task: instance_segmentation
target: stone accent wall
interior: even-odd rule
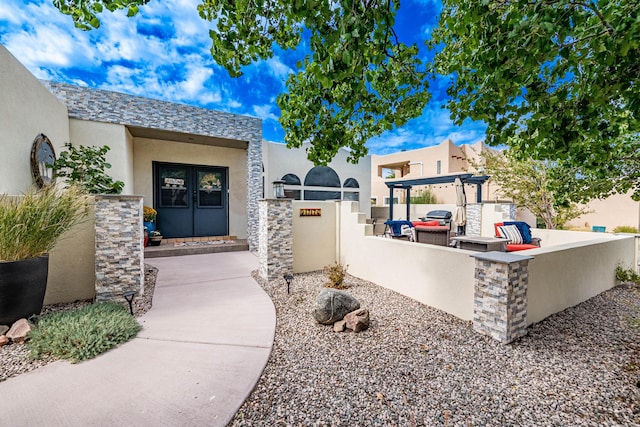
[[[137,296],[142,295],[144,283],[144,265],[142,214],[143,202],[142,196],[102,195],[96,195],[95,200],[95,274],[96,302],[108,301],[123,302],[122,293],[126,291],[135,291]]]
[[[518,218],[516,218],[517,212],[516,205],[514,204],[502,204],[500,205],[502,212],[503,220],[506,221],[514,221]]]
[[[135,96],[121,93],[95,89],[48,81],[41,82],[62,102],[67,106],[70,118],[102,122],[195,135],[199,135],[247,142],[247,177],[248,191],[247,206],[248,228],[247,232],[250,251],[256,251],[258,244],[258,200],[264,197],[262,189],[262,122],[259,118],[206,109],[187,105]]]
[[[526,335],[527,315],[528,262],[532,257],[523,256],[499,252],[489,252],[473,255],[476,259],[473,327],[476,332],[489,336],[503,343],[509,343],[521,337]]]
[[[480,236],[481,232],[482,216],[482,204],[467,204],[466,207],[467,220],[466,229],[466,236]]]
[[[263,278],[270,281],[282,278],[284,274],[293,272],[293,211],[291,199],[268,199],[259,201],[259,247],[258,251],[259,259],[259,275]]]

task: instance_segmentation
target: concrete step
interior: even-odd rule
[[[249,248],[247,241],[243,239],[236,239],[232,240],[222,240],[203,242],[188,242],[162,241],[161,246],[147,246],[144,251],[144,258],[150,258],[167,257],[188,255],[225,252],[242,251],[247,251]]]

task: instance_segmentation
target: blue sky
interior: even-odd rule
[[[125,12],[101,13],[101,28],[87,32],[76,29],[69,17],[58,12],[48,0],[0,0],[0,42],[38,78],[97,88],[259,117],[263,119],[263,139],[282,143],[284,133],[278,122],[279,110],[276,104],[276,96],[284,90],[284,82],[302,53],[279,52],[271,59],[246,67],[241,78],[230,78],[225,70],[213,62],[209,51],[211,43],[208,34],[213,25],[198,16],[196,8],[199,0],[151,0],[134,18],[127,18]],[[473,143],[484,139],[485,124],[467,121],[462,127],[454,126],[446,109],[441,108],[446,101],[445,80],[440,78],[431,88],[433,99],[421,115],[404,126],[370,140],[367,145],[371,154],[383,154],[435,145],[450,137],[456,144]],[[404,0],[396,20],[396,29],[402,41],[418,43],[423,54],[428,53],[423,43],[436,23],[440,2],[429,0]]]

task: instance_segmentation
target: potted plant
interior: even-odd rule
[[[40,190],[33,189],[22,196],[14,196],[4,195],[0,196],[0,323],[9,325],[19,319],[39,314],[43,305],[48,273],[48,253],[56,244],[62,235],[86,218],[88,199],[83,191],[75,187],[63,190],[50,186]]]
[[[154,246],[158,246],[160,245],[163,238],[162,233],[158,230],[154,230],[149,233],[149,245]]]
[[[157,211],[151,207],[147,206],[143,206],[143,224],[145,229],[150,233],[155,230],[155,222],[157,215]]]

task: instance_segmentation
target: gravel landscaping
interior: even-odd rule
[[[51,357],[47,357],[37,360],[30,360],[28,346],[23,344],[11,344],[0,347],[0,382],[17,375],[31,371],[52,362],[57,360]],[[143,295],[134,299],[133,309],[135,317],[140,317],[151,308],[157,273],[157,268],[145,264],[145,287]],[[80,308],[91,303],[91,299],[69,303],[55,304],[44,306],[41,315],[56,311],[70,310]],[[128,307],[128,305],[123,299],[123,303]]]
[[[472,331],[472,324],[360,279],[347,276],[348,293],[359,299],[362,307],[370,310],[371,324],[369,329],[359,333],[336,333],[331,326],[318,325],[311,315],[312,305],[327,278],[321,273],[295,275],[291,293],[287,295],[285,282],[269,283],[257,279],[273,300],[277,311],[276,335],[272,355],[256,388],[240,409],[231,424],[235,426],[336,426],[527,425],[618,426],[640,425],[640,313],[640,289],[634,285],[622,285],[530,327],[527,336],[507,346]]]

